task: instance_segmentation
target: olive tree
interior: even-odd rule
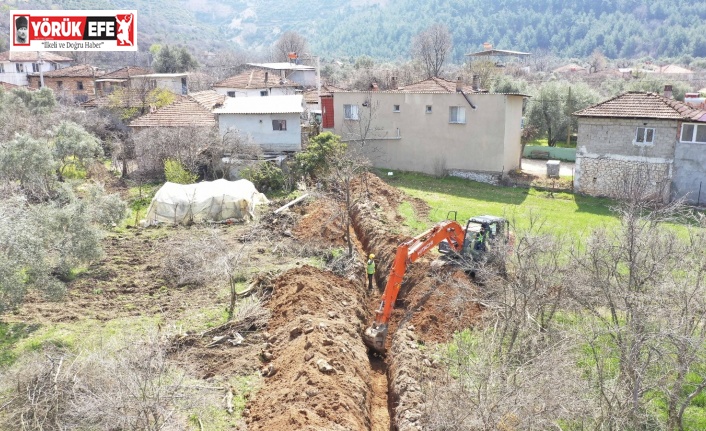
[[[126,206],[117,195],[106,195],[99,185],[90,185],[82,190],[83,198],[78,198],[67,183],[57,188],[55,199],[42,203],[30,204],[24,196],[12,196],[0,199],[0,314],[21,304],[28,289],[37,289],[51,299],[59,299],[65,290],[64,282],[74,268],[90,263],[101,256],[100,240],[102,236],[101,226],[109,226],[120,221],[125,215]]]
[[[102,148],[99,139],[74,122],[63,121],[53,130],[52,144],[53,155],[58,164],[57,171],[59,180],[63,180],[66,169],[70,166],[83,169],[86,167],[86,163],[95,160],[103,155]]]
[[[570,130],[574,131],[578,129],[577,118],[571,114],[595,103],[600,99],[597,92],[584,83],[571,83],[564,81],[550,81],[542,84],[535,92],[529,102],[528,109],[528,125],[533,126],[543,135],[547,136],[549,146],[555,146],[560,139],[566,138]]]

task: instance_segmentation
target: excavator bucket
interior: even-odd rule
[[[364,343],[370,348],[380,353],[385,353],[385,344],[388,331],[387,325],[382,325],[376,329],[374,326],[367,328],[363,336]]]

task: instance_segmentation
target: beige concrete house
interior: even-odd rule
[[[522,107],[525,94],[494,94],[480,91],[462,83],[436,78],[431,78],[424,81],[398,88],[394,79],[390,91],[332,91],[332,99],[322,98],[324,129],[338,134],[346,141],[363,143],[374,166],[436,175],[449,174],[471,178],[478,174],[490,174],[498,178],[519,166]]]
[[[640,92],[628,92],[574,113],[578,118],[578,141],[574,185],[577,192],[595,196],[624,197],[631,187],[630,177],[638,178],[643,196],[666,201],[679,197],[684,197],[694,203],[706,203],[706,111],[695,108],[671,98],[671,86],[666,86],[664,95]]]

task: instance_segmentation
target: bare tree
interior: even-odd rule
[[[448,55],[452,48],[452,37],[446,25],[437,23],[422,31],[413,39],[412,46],[412,55],[423,64],[428,77],[434,77],[439,76],[443,65]]]
[[[532,214],[529,227],[519,234],[512,255],[507,255],[507,246],[500,243],[493,250],[495,262],[483,264],[479,271],[484,282],[475,299],[485,307],[481,327],[458,334],[449,349],[440,356],[440,373],[432,368],[423,381],[423,389],[426,393],[423,419],[424,429],[436,430],[451,429],[513,430],[518,429],[552,429],[562,422],[580,423],[584,417],[590,417],[591,401],[584,397],[586,382],[580,379],[574,340],[557,322],[557,313],[566,306],[566,296],[561,286],[565,279],[562,263],[562,240],[549,233],[544,220]],[[507,272],[503,271],[502,261],[507,264]]]
[[[294,31],[288,31],[283,33],[274,45],[273,49],[273,53],[275,61],[289,61],[288,53],[293,53],[302,54],[308,51],[308,43],[305,37]]]
[[[220,141],[217,129],[205,127],[151,127],[136,133],[134,137],[136,157],[140,171],[151,173],[160,178],[163,174],[164,161],[168,158],[172,158],[178,160],[192,173],[198,172],[198,166],[204,162],[204,152]]]
[[[215,404],[220,389],[188,384],[188,376],[167,358],[167,344],[161,334],[153,332],[143,339],[130,338],[102,344],[95,349],[76,354],[66,350],[47,348],[24,358],[0,380],[0,390],[6,397],[0,409],[0,428],[11,429],[61,430],[70,429],[135,429],[155,431],[185,429],[188,410]]]
[[[575,250],[572,257],[570,295],[587,315],[582,321],[580,334],[588,348],[590,370],[587,374],[595,391],[593,396],[601,402],[597,426],[609,429],[641,429],[649,424],[663,424],[668,430],[684,429],[684,411],[706,387],[706,372],[702,369],[706,356],[706,299],[706,242],[703,217],[695,220],[679,201],[665,206],[643,197],[652,195],[638,179],[626,183],[624,187],[632,192],[632,198],[623,201],[617,209],[621,224],[615,229],[603,228],[595,231],[585,246],[585,251]],[[655,396],[666,401],[666,423],[653,407]],[[688,221],[696,228],[688,228],[686,238],[669,224]]]

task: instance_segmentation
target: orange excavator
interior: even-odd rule
[[[465,229],[455,220],[444,220],[423,233],[409,240],[399,244],[379,307],[376,311],[375,319],[372,325],[366,329],[363,338],[366,345],[379,353],[384,353],[389,321],[407,268],[412,263],[416,261],[435,246],[439,244],[439,251],[444,254],[450,254],[478,260],[486,250],[484,241],[503,238],[506,243],[510,240],[509,223],[503,218],[492,216],[480,216],[469,219]]]
[[[436,225],[430,229],[414,238],[400,244],[397,249],[395,257],[379,307],[376,313],[375,320],[371,327],[367,328],[364,335],[364,341],[371,348],[379,352],[385,352],[385,343],[388,331],[388,323],[408,265],[417,260],[436,245],[446,240],[453,251],[460,252],[463,246],[465,234],[461,225],[456,220],[447,220]]]

